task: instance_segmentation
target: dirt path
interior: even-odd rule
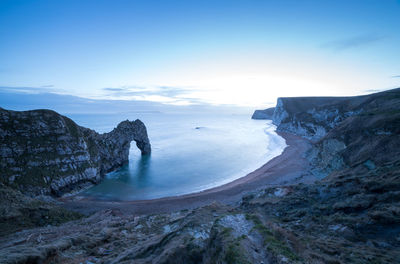
[[[239,201],[244,194],[269,186],[295,183],[300,182],[311,182],[316,179],[308,173],[309,165],[308,161],[304,158],[304,154],[311,145],[306,139],[287,133],[278,133],[285,139],[287,146],[281,155],[274,158],[260,168],[245,176],[227,184],[200,192],[181,196],[163,198],[151,200],[131,201],[104,201],[76,196],[60,199],[66,208],[88,214],[101,210],[108,209],[119,209],[122,213],[137,214],[142,214],[163,213],[199,207],[216,201],[227,204]]]

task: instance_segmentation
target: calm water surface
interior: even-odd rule
[[[141,119],[146,125],[152,146],[152,155],[142,157],[134,142],[131,145],[129,164],[118,170],[108,174],[101,183],[87,190],[83,194],[101,199],[124,200],[132,200],[149,199],[186,194],[206,189],[224,184],[246,175],[282,152],[285,147],[285,141],[274,132],[275,128],[270,121],[260,120],[252,120],[249,115],[241,114],[234,115],[229,114],[144,112],[101,115],[90,114],[70,115],[70,117],[80,125],[92,128],[101,133],[110,131],[121,121],[127,119],[133,120],[137,118]]]

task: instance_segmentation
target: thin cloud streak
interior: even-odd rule
[[[122,88],[103,88],[104,91],[118,92],[122,92],[125,90]]]
[[[11,92],[30,93],[35,93],[33,94],[41,93],[56,92],[56,90],[50,88],[55,87],[52,85],[47,85],[39,87],[27,86],[16,87],[8,86],[0,86],[0,91],[5,92]]]
[[[348,38],[341,39],[333,41],[327,42],[321,45],[321,47],[335,51],[340,51],[357,48],[370,45],[383,40],[387,38],[386,37],[381,35],[375,34],[367,34],[365,35],[361,35]]]
[[[134,101],[143,101],[174,105],[201,105],[207,103],[195,98],[186,97],[185,94],[187,95],[189,90],[184,88],[169,86],[140,87],[138,86],[124,86],[122,87],[110,87],[99,89],[103,91],[102,95],[90,96],[82,97],[89,99],[115,100]],[[44,85],[39,87],[31,86],[0,86],[0,92],[14,94],[56,94],[65,95],[65,93],[60,90],[52,88],[54,85]]]
[[[182,105],[202,104],[205,102],[192,98],[186,96],[195,89],[190,89],[185,87],[165,86],[151,86],[147,87],[137,86],[123,86],[119,87],[112,87],[102,88],[103,93],[102,97],[111,99],[134,100],[147,101],[165,103],[165,104]]]
[[[369,90],[365,90],[362,92],[370,93],[374,93],[383,91],[384,90],[374,89],[367,89]]]

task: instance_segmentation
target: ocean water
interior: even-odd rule
[[[242,177],[256,169],[274,157],[281,154],[286,145],[285,140],[274,132],[276,128],[269,120],[252,120],[248,114],[172,112],[148,111],[146,112],[136,112],[100,115],[94,114],[73,114],[69,116],[80,125],[91,128],[101,133],[111,131],[119,122],[127,119],[132,120],[139,118],[145,123],[152,147],[152,153],[148,156],[142,156],[133,141],[130,150],[129,164],[116,171],[109,173],[101,183],[85,191],[82,195],[92,196],[99,199],[114,200],[136,200],[151,199],[186,194],[196,192],[221,185]]]

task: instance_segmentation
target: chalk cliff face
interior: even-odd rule
[[[346,97],[312,97],[278,98],[277,103],[272,115],[265,115],[263,111],[271,111],[271,108],[264,110],[256,110],[253,116],[262,119],[272,119],[278,131],[293,133],[308,139],[314,143],[312,149],[308,152],[308,156],[313,166],[313,173],[321,178],[325,177],[332,171],[361,162],[366,162],[372,166],[376,162],[369,158],[373,151],[382,150],[380,158],[385,157],[385,153],[397,154],[398,147],[395,139],[391,144],[387,144],[388,140],[399,134],[397,127],[400,127],[397,121],[400,107],[400,88],[387,91],[364,96]],[[383,151],[383,147],[391,151]]]
[[[395,89],[388,91],[364,96],[346,97],[308,97],[286,98],[278,98],[276,107],[272,117],[273,123],[278,126],[279,131],[291,132],[309,139],[315,142],[323,138],[331,130],[336,127],[349,117],[362,115],[364,113],[376,112],[380,110],[386,110],[396,108],[398,101],[398,97],[400,93],[400,89]]]
[[[90,129],[79,126],[70,119],[51,110],[39,110],[18,112],[5,110],[0,108],[0,181],[4,184],[32,195],[47,194],[59,195],[87,184],[99,182],[105,173],[117,168],[128,161],[130,142],[135,139],[136,144],[143,154],[149,154],[151,149],[145,125],[139,120],[122,122],[112,131],[101,135]]]
[[[346,167],[364,163],[373,167],[377,163],[381,165],[390,158],[390,155],[399,155],[400,131],[399,119],[400,115],[400,88],[365,96],[347,97],[322,97],[290,98],[279,98],[272,118],[277,130],[297,134],[314,142],[313,147],[307,154],[313,166],[313,172],[321,178],[326,176],[331,172]],[[374,154],[379,151],[379,156]]]
[[[360,113],[363,109],[351,107],[344,107],[350,98],[318,97],[309,97],[307,98],[278,98],[277,104],[272,118],[274,123],[278,126],[278,130],[297,134],[314,141],[321,139],[331,129],[348,117]]]

